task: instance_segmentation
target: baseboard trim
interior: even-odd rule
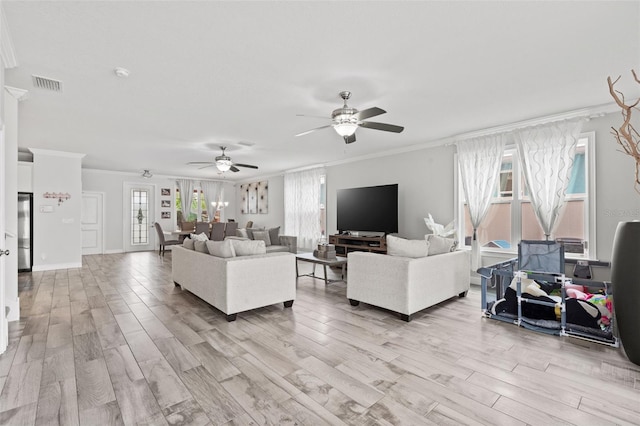
[[[38,265],[34,265],[32,269],[33,272],[37,272],[53,270],[66,269],[74,269],[83,267],[80,261],[79,263],[70,263],[58,264]]]
[[[16,321],[20,319],[20,307],[19,298],[14,299],[16,300],[5,300],[6,306],[9,310],[6,318],[8,322]]]

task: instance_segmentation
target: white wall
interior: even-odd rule
[[[243,183],[248,183],[257,181],[259,180],[253,180],[236,184],[234,189],[235,197],[235,216],[233,218],[239,223],[239,227],[243,229],[248,221],[254,221],[253,227],[258,227],[271,228],[281,226],[281,233],[284,228],[284,178],[282,174],[279,176],[272,176],[267,179],[258,179],[261,181],[268,180],[268,214],[241,214],[242,202],[242,196],[240,186]]]
[[[9,92],[4,94],[4,98],[5,148],[4,158],[5,166],[5,231],[13,235],[6,238],[3,249],[8,249],[12,255],[5,257],[5,267],[7,272],[5,276],[5,306],[9,307],[8,321],[15,321],[20,319],[20,308],[18,294],[18,281],[17,277],[18,265],[18,244],[17,235],[18,213],[17,203],[18,181],[18,99]]]
[[[81,234],[81,205],[82,195],[81,160],[84,154],[70,153],[37,149],[30,149],[34,154],[33,179],[34,205],[33,254],[34,258],[33,271],[73,268],[78,268],[82,266]],[[59,204],[58,199],[44,198],[42,194],[47,193],[69,193],[71,198]],[[51,208],[51,212],[42,212],[47,208]]]
[[[155,204],[156,220],[160,223],[164,230],[176,229],[175,194],[175,177],[165,176],[154,176],[148,179],[142,178],[139,174],[116,172],[88,169],[82,169],[83,191],[105,192],[105,226],[104,245],[106,253],[120,253],[124,251],[123,232],[123,193],[124,183],[136,183],[152,184],[156,185]],[[224,186],[225,200],[231,201],[227,209],[235,211],[233,200],[234,189],[232,184],[225,181]],[[160,195],[161,188],[171,188],[171,208],[161,208],[161,199],[169,199]],[[171,219],[161,219],[160,211],[171,211]]]

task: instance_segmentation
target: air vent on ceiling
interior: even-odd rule
[[[38,88],[59,92],[63,91],[62,90],[62,83],[61,81],[48,78],[40,76],[32,75],[33,81],[34,86]]]

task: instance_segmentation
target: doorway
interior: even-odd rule
[[[85,191],[82,195],[81,218],[82,246],[82,255],[104,254],[104,193],[98,192],[93,192]]]
[[[155,249],[155,232],[154,228],[155,216],[155,212],[154,203],[155,185],[148,184],[124,183],[123,204],[124,209],[123,226],[124,232],[123,239],[125,252],[140,251],[150,251]]]

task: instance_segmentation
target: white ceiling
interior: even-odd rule
[[[629,97],[638,95],[628,71],[640,65],[640,14],[638,2],[504,2],[378,2],[308,1],[304,2],[108,1],[2,1],[19,66],[6,72],[6,84],[30,91],[20,107],[19,146],[85,153],[82,167],[140,173],[147,168],[156,174],[220,179],[214,168],[199,170],[186,162],[214,160],[220,145],[230,146],[228,153],[235,162],[259,165],[260,169],[226,173],[225,179],[244,180],[319,163],[329,163],[436,141],[460,133],[611,102],[606,83],[607,76],[624,74],[622,85]],[[359,128],[356,143],[347,146],[331,128],[296,138],[297,133],[328,123],[329,112],[342,105],[337,93],[343,89],[353,91],[350,106],[360,109],[377,106],[388,112],[373,120],[406,126],[401,135]],[[62,80],[64,91],[56,93],[33,87],[31,74]],[[114,67],[126,67],[131,73],[128,79],[116,78]],[[295,114],[323,115],[328,119],[299,117]]]

